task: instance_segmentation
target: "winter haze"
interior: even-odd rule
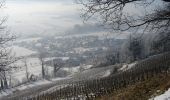
[[[0,0],[0,100],[140,100],[169,100],[170,96],[170,0]]]

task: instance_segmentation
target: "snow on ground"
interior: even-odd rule
[[[63,80],[68,78],[56,78],[50,81],[46,80],[41,80],[34,82],[32,82],[18,86],[13,88],[4,90],[0,92],[0,100],[1,98],[1,97],[9,95],[14,93],[17,92],[27,89],[32,88],[39,86],[40,86],[52,83],[56,81],[58,81]]]
[[[62,69],[73,74],[77,73],[81,71],[81,69],[86,70],[92,68],[93,65],[80,65],[82,66],[70,67],[65,67],[60,69]]]
[[[65,71],[70,72],[73,74],[79,72],[80,66],[76,66],[78,67],[73,67],[69,68],[67,67],[61,68]]]
[[[75,80],[80,80],[91,79],[99,77],[108,77],[106,76],[110,75],[111,71],[113,70],[113,66],[109,66],[107,67],[95,68],[84,70],[83,72],[75,74],[74,72],[74,74],[64,78],[57,78],[50,80],[52,81],[45,80],[41,80],[33,82],[27,83],[17,87],[11,89],[7,89],[7,90],[1,92],[0,94],[0,98],[4,96],[6,96],[14,93],[18,93],[24,91],[28,89],[31,89],[38,86],[44,87],[42,86],[45,85],[52,83],[58,82],[62,80],[73,81],[71,80],[77,81]],[[47,92],[51,92],[51,91],[62,87],[62,86],[64,87],[68,85],[67,82],[66,84],[58,85],[55,86],[50,88],[47,90],[41,93]],[[93,66],[91,65],[87,65],[86,68],[90,68]],[[81,66],[75,68],[78,68],[73,70],[79,70],[77,69]]]
[[[17,39],[19,40],[15,41],[17,43],[26,42],[30,43],[28,42],[36,42],[42,38],[40,37],[36,37],[38,38],[33,38],[21,39]]]
[[[15,79],[13,80],[18,80],[20,82],[24,79],[22,78],[26,78],[26,68],[25,64],[27,64],[27,68],[28,68],[29,75],[36,75],[38,76],[41,72],[41,65],[39,59],[37,58],[27,57],[33,54],[35,54],[38,52],[30,50],[26,48],[17,46],[13,46],[8,48],[11,49],[11,55],[14,55],[16,57],[26,57],[23,59],[21,59],[17,61],[14,64],[10,65],[15,67],[16,68],[12,69],[11,73],[12,73],[11,77]]]
[[[170,89],[163,94],[150,99],[148,100],[170,100]]]
[[[94,51],[98,50],[97,46],[96,48],[90,48],[78,47],[79,48],[74,48],[74,52],[80,54],[81,54],[87,51]]]
[[[40,80],[35,82],[24,84],[25,85],[20,85],[20,86],[9,89],[8,89],[1,91],[0,96],[0,98],[4,96],[5,96],[15,93],[15,92],[24,90],[30,88],[37,86],[43,85],[51,83],[50,81],[44,80]]]
[[[108,77],[111,73],[111,70],[108,70],[104,72],[106,73],[102,76],[104,77]]]
[[[25,64],[27,64],[27,65],[29,76],[32,75],[37,76],[41,76],[42,68],[40,60],[36,57],[27,57],[24,59],[22,59],[14,63],[13,65],[17,67],[16,69],[13,69],[11,77],[13,78],[11,79],[18,80],[20,82],[22,82],[25,78],[26,80],[26,68]],[[16,54],[18,57],[23,56],[28,56],[34,53],[36,53],[36,52],[29,50],[23,47],[13,46],[14,47],[14,51],[12,52],[16,52]],[[69,73],[74,74],[79,72],[80,70],[80,66],[75,66],[77,67],[66,68],[68,67],[64,68],[61,68],[61,70],[64,70],[68,72]],[[51,58],[45,58],[45,61],[51,60],[56,58],[60,59],[65,60],[69,59],[69,57],[53,57]],[[48,70],[48,73],[52,73],[53,69],[53,67],[47,66],[44,67]],[[90,68],[93,66],[91,65],[82,65],[81,67],[85,70]],[[16,84],[18,83],[14,83],[14,85]],[[21,51],[22,49],[22,53]]]
[[[57,59],[63,59],[61,60],[65,61],[70,59],[70,57],[51,57],[43,59],[46,61]]]
[[[13,50],[12,51],[11,54],[14,55],[15,55],[15,57],[28,56],[32,54],[34,54],[38,52],[27,49],[23,47],[16,46],[13,46],[9,48]]]
[[[34,51],[33,51],[23,47],[16,46],[12,46],[12,55],[15,55],[17,57],[24,57],[24,58],[17,61],[13,64],[15,66],[12,66],[17,68],[12,69],[11,74],[11,78],[12,86],[15,86],[22,82],[26,81],[26,65],[27,65],[29,76],[32,75],[34,75],[36,77],[41,77],[42,67],[41,69],[41,64],[40,60],[36,57],[29,56],[38,52]],[[52,82],[61,80],[65,79],[69,79],[73,77],[74,75],[75,74],[80,72],[80,69],[84,69],[82,70],[85,71],[91,68],[93,66],[91,65],[80,65],[82,66],[78,66],[69,68],[61,68],[61,70],[64,70],[70,72],[71,74],[70,76],[63,78],[57,78],[50,80],[52,81],[43,80],[39,80],[35,82],[27,83],[17,87],[3,91],[0,93],[0,97],[3,96],[11,94],[17,91],[20,91],[37,86],[51,83]],[[46,69],[48,67],[48,73],[52,73],[53,69],[53,67],[46,66],[45,65]],[[65,60],[69,59],[69,57],[57,57],[60,59]],[[55,58],[48,58],[45,60],[50,60]],[[84,75],[83,73],[82,77]]]
[[[85,69],[89,69],[93,67],[93,65],[83,65],[84,70]]]
[[[41,67],[40,60],[37,58],[27,58],[26,61],[27,66],[29,75],[34,75],[39,76],[41,73]],[[26,75],[25,72],[26,74],[26,69],[25,62],[21,60],[18,61],[13,64],[18,67],[16,68],[18,69],[14,69],[12,73],[13,73],[12,76],[13,77],[17,79],[21,82],[24,77],[25,79]]]
[[[31,88],[35,86],[43,85],[51,83],[51,81],[45,80],[40,80],[38,81],[29,83],[19,86],[13,89],[21,90],[19,91],[24,90],[28,88]]]
[[[81,47],[77,47],[79,48],[75,48],[74,47],[73,52],[79,54],[83,54],[85,52],[89,51],[94,52],[99,49],[101,49],[99,47],[87,48]],[[104,50],[107,50],[107,48],[105,47],[100,47]]]
[[[97,36],[101,39],[108,38],[123,39],[125,39],[129,36],[130,32],[118,33],[112,34],[112,32],[108,32],[102,31],[104,32],[92,32],[88,34],[74,34],[70,35],[60,36],[55,37],[56,39],[63,38],[68,38],[77,37],[90,36]]]
[[[42,68],[40,60],[36,57],[27,57],[25,58],[20,60],[14,63],[13,65],[17,67],[18,68],[13,69],[11,77],[13,78],[11,79],[18,80],[20,82],[22,82],[25,78],[26,80],[26,68],[25,64],[27,65],[29,76],[32,75],[37,76],[41,76]],[[28,56],[34,53],[37,53],[34,51],[30,50],[23,47],[13,46],[13,52],[15,52],[16,56],[19,57],[24,56]],[[80,68],[80,66],[76,66],[78,67],[64,68],[60,68],[63,70],[67,71],[69,73],[74,74],[78,72],[79,72]],[[69,57],[54,57],[50,58],[47,58],[45,59],[46,61],[51,60],[56,58],[60,59],[65,60],[69,59]],[[48,71],[48,73],[52,73],[53,69],[53,67],[45,66],[45,67]],[[82,65],[83,69],[88,69],[92,67],[92,65]],[[14,85],[16,84],[18,83],[14,83]]]
[[[136,62],[134,62],[129,64],[125,64],[118,70],[122,71],[125,71],[132,68],[133,67],[138,63]]]
[[[22,82],[23,79],[26,78],[26,68],[25,64],[27,64],[27,65],[29,76],[31,75],[40,76],[42,71],[40,70],[42,70],[41,66],[41,62],[40,62],[39,58],[35,57],[28,57],[29,55],[37,53],[38,52],[33,51],[23,47],[15,46],[10,47],[12,48],[12,55],[15,55],[17,57],[23,57],[23,56],[26,58],[19,60],[12,65],[18,67],[14,69],[13,68],[12,75],[11,77],[18,80],[20,82]],[[52,67],[44,66],[48,69],[49,73],[51,73],[52,69]],[[69,57],[57,57],[60,59],[65,60],[69,59]],[[55,58],[47,58],[44,60],[50,60]],[[75,68],[74,67],[73,72],[75,72],[77,68]]]

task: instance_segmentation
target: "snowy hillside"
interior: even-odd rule
[[[13,46],[9,48],[13,51],[10,53],[16,57],[29,56],[29,55],[37,53],[38,52],[27,49],[23,47],[15,46]]]
[[[42,75],[42,66],[39,58],[35,56],[36,57],[32,57],[29,55],[36,54],[37,54],[37,51],[30,50],[26,48],[17,46],[13,46],[11,47],[12,49],[12,55],[15,55],[17,57],[25,57],[17,61],[13,64],[11,65],[15,68],[13,69],[12,69],[10,73],[11,73],[10,78],[11,76],[11,85],[14,86],[25,81],[26,81],[26,67],[27,65],[27,70],[29,77],[32,75],[35,77],[40,78]],[[61,74],[63,70],[64,71],[70,74],[71,75],[76,74],[74,73],[79,73],[81,69],[82,70],[86,70],[92,67],[92,65],[81,65],[83,66],[68,67],[64,67],[59,70],[59,71]],[[49,61],[55,59],[63,59],[61,60],[65,61],[69,59],[69,57],[48,57],[43,59],[45,60],[43,61]],[[47,73],[49,73],[51,76],[53,73],[53,65],[45,65],[46,74]]]
[[[51,81],[47,80],[41,80],[34,82],[29,83],[21,85],[11,89],[8,89],[1,93],[0,97],[2,97],[3,99],[4,96],[13,95],[13,96],[16,95],[18,96],[18,92],[19,93],[23,91],[27,91],[29,94],[30,90],[34,89],[34,93],[35,92],[39,93],[39,88],[45,88],[45,86],[50,87],[49,89],[45,90],[44,90],[40,93],[44,93],[48,92],[49,94],[49,91],[52,92],[51,90],[58,89],[55,87],[61,87],[61,84],[62,80],[65,84],[65,85],[70,82],[75,81],[85,80],[92,79],[100,78],[109,76],[111,73],[113,69],[113,66],[111,66],[100,68],[96,68],[88,69],[92,67],[93,66],[90,65],[86,66],[86,70],[80,73],[77,73],[77,72],[79,68],[80,67],[75,67],[73,72],[75,72],[74,74],[64,78],[56,78],[49,80]],[[35,74],[38,72],[32,72]],[[23,75],[25,75],[21,73],[21,77]],[[23,93],[24,96],[26,94],[24,93]],[[65,68],[64,70],[66,70]],[[20,94],[22,95],[22,93]]]
[[[41,73],[41,67],[40,62],[38,58],[28,58],[26,59],[27,63],[26,61],[27,64],[29,75],[34,75],[39,76]],[[23,81],[21,80],[26,77],[26,73],[25,75],[26,71],[26,69],[24,59],[22,59],[14,63],[14,65],[17,66],[17,69],[14,69],[12,76],[13,77],[19,80],[19,81]]]
[[[163,94],[155,97],[149,100],[170,100],[170,89]]]

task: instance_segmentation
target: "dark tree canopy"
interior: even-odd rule
[[[103,24],[107,27],[117,31],[124,31],[131,30],[141,32],[155,32],[165,30],[169,30],[170,22],[170,0],[78,0],[78,3],[82,4],[84,7],[84,11],[82,17],[86,20],[87,20],[93,16],[94,16],[104,23]],[[143,14],[138,14],[138,13],[133,15],[131,12],[132,12],[137,9]],[[134,6],[134,10],[133,8],[132,10],[127,12],[127,8],[128,10],[130,6]]]

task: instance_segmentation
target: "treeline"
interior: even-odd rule
[[[102,66],[113,65],[117,63],[132,63],[132,62],[148,58],[148,57],[170,51],[170,33],[168,32],[163,32],[165,33],[154,34],[150,33],[142,35],[136,35],[132,34],[125,40],[123,45],[119,48],[116,48],[116,51],[115,48],[108,50],[108,53],[102,58],[98,59],[100,63],[96,66]]]
[[[121,46],[116,48],[117,47],[110,47],[105,54],[101,55],[96,55],[96,57],[92,58],[96,60],[93,60],[93,62],[94,66],[99,67],[107,66],[110,65],[126,63],[131,63],[140,60],[148,58],[148,57],[170,51],[170,33],[168,32],[161,33],[157,34],[150,33],[142,35],[140,34],[136,34],[138,35],[133,34],[129,35],[127,39],[125,40],[124,41]]]
[[[12,98],[11,100],[27,99],[30,100],[59,100],[66,99],[81,100],[79,99],[86,100],[92,100],[96,98],[104,95],[109,94],[120,89],[136,83],[142,81],[146,80],[160,73],[168,74],[170,70],[170,52],[165,52],[167,53],[160,54],[156,56],[153,56],[141,61],[133,67],[133,68],[126,71],[117,73],[105,78],[103,78],[91,80],[80,81],[72,82],[61,85],[57,88],[57,87],[50,91],[51,92],[46,92],[38,94],[33,95],[28,97],[20,98]]]

